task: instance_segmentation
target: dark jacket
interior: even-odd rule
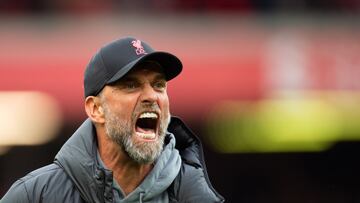
[[[33,202],[49,202],[53,203],[68,202],[113,202],[112,184],[113,180],[112,171],[105,169],[99,165],[95,159],[97,151],[97,144],[95,130],[89,118],[82,125],[64,145],[56,157],[54,163],[34,171],[15,182],[0,202],[2,203]],[[198,203],[224,202],[224,199],[215,191],[210,182],[206,170],[203,155],[202,147],[200,141],[185,125],[180,119],[173,117],[169,126],[168,131],[174,134],[176,139],[176,147],[179,151],[182,161],[180,171],[173,182],[167,190],[169,197],[169,202],[173,203],[177,202]]]

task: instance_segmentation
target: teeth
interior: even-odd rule
[[[157,136],[156,135],[155,133],[143,133],[137,132],[138,136],[139,136],[145,139],[153,139]]]
[[[142,113],[139,117],[140,118],[150,118],[157,119],[158,117],[159,116],[155,113],[151,112],[146,112]]]

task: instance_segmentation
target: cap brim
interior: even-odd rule
[[[111,79],[107,81],[107,85],[115,82],[120,79],[126,74],[133,68],[137,66],[140,63],[147,60],[155,61],[161,65],[163,69],[167,81],[168,81],[174,78],[181,73],[182,69],[182,64],[180,60],[175,56],[169,53],[165,52],[154,52],[147,54],[131,62],[124,67],[119,70]]]

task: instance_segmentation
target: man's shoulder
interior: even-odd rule
[[[14,185],[17,184],[24,184],[24,186],[31,188],[41,187],[43,186],[47,186],[51,184],[58,184],[60,180],[66,180],[67,176],[63,169],[58,166],[58,165],[54,164],[50,164],[35,170],[29,173],[14,183]]]
[[[69,189],[73,189],[73,184],[66,174],[62,168],[55,164],[51,164],[33,171],[16,181],[11,187],[5,195],[2,200],[2,202],[39,202],[36,200],[42,200],[52,196],[55,197]]]
[[[45,179],[54,177],[54,174],[61,173],[64,171],[57,165],[55,164],[50,164],[45,166],[44,166],[33,171],[29,173],[23,177],[19,179],[19,181],[24,183],[33,181]]]

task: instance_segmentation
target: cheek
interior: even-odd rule
[[[115,112],[118,116],[119,117],[123,119],[127,119],[131,118],[136,102],[135,102],[128,100],[120,100],[114,103],[114,114]]]
[[[165,97],[165,95],[161,97],[160,97],[159,101],[159,105],[162,111],[166,113],[169,111],[169,100],[167,94]]]

